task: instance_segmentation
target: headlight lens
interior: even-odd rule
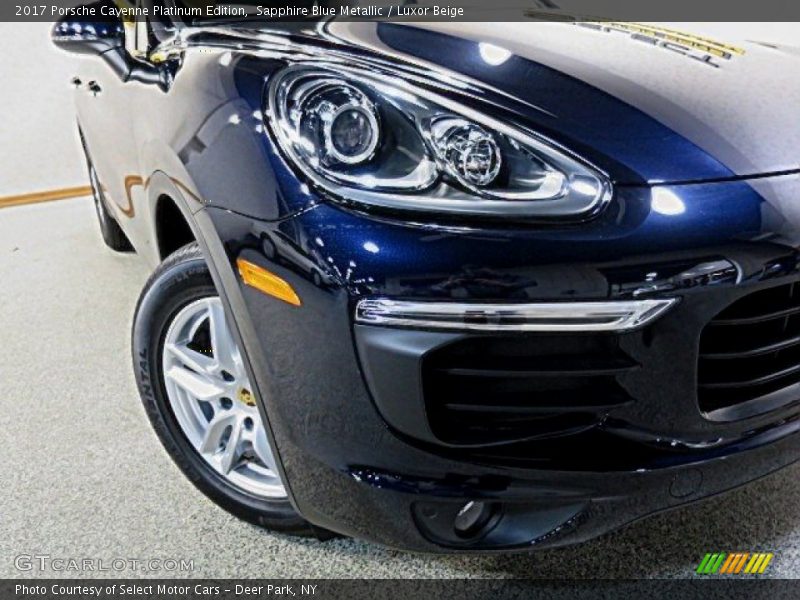
[[[500,148],[492,135],[479,126],[463,119],[446,117],[436,120],[431,128],[431,138],[437,154],[448,173],[468,189],[486,188],[496,180],[502,164],[502,156]]]
[[[380,129],[377,110],[366,95],[356,88],[334,80],[321,80],[310,84],[300,91],[290,112],[291,128],[298,143],[297,148],[310,163],[327,168],[335,168],[337,164],[356,165],[364,163],[372,158],[380,140]]]
[[[379,140],[379,126],[374,111],[362,106],[345,105],[337,109],[330,117],[326,133],[326,142],[329,146],[329,154],[344,164],[359,164],[365,162],[371,158]]]
[[[400,83],[390,83],[367,72],[337,72],[295,65],[277,74],[270,87],[268,113],[279,144],[294,164],[316,184],[344,201],[395,209],[475,215],[554,218],[585,217],[592,214],[610,197],[611,185],[601,173],[550,142],[465,107],[453,101],[421,89],[412,90]]]

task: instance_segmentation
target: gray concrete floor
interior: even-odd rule
[[[135,302],[148,273],[145,264],[134,255],[116,255],[102,245],[89,198],[0,210],[0,494],[0,577],[26,576],[14,567],[14,557],[24,554],[101,559],[107,563],[116,558],[181,558],[194,560],[193,577],[504,577],[592,578],[691,577],[698,560],[708,551],[771,551],[777,553],[768,575],[788,577],[800,576],[800,481],[798,467],[792,467],[741,489],[697,505],[648,519],[579,547],[524,555],[488,556],[423,556],[390,551],[359,541],[341,539],[323,543],[272,534],[240,521],[215,506],[188,483],[161,448],[141,408],[129,361],[129,328]],[[58,576],[64,573],[31,571],[27,575]],[[141,572],[129,571],[113,575],[144,576]]]

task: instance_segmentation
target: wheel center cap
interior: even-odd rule
[[[237,394],[239,400],[243,403],[248,406],[254,407],[256,404],[254,396],[251,391],[241,387]]]

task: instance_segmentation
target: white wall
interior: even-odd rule
[[[0,197],[60,188],[86,185],[87,181],[76,131],[72,93],[69,81],[76,71],[72,66],[76,58],[56,49],[49,41],[49,23],[0,23],[0,138]],[[693,25],[692,29],[724,39],[733,34],[748,39],[799,45],[800,23],[749,23],[731,24],[705,23]],[[678,28],[685,28],[687,24],[673,23]]]
[[[49,40],[50,23],[0,23],[0,123],[0,197],[88,184],[77,135],[71,86],[69,82],[75,71],[73,57],[56,49]]]

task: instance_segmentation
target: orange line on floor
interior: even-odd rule
[[[46,202],[67,199],[88,195],[92,194],[91,187],[87,186],[76,187],[59,189],[13,196],[0,197],[0,208]]]

